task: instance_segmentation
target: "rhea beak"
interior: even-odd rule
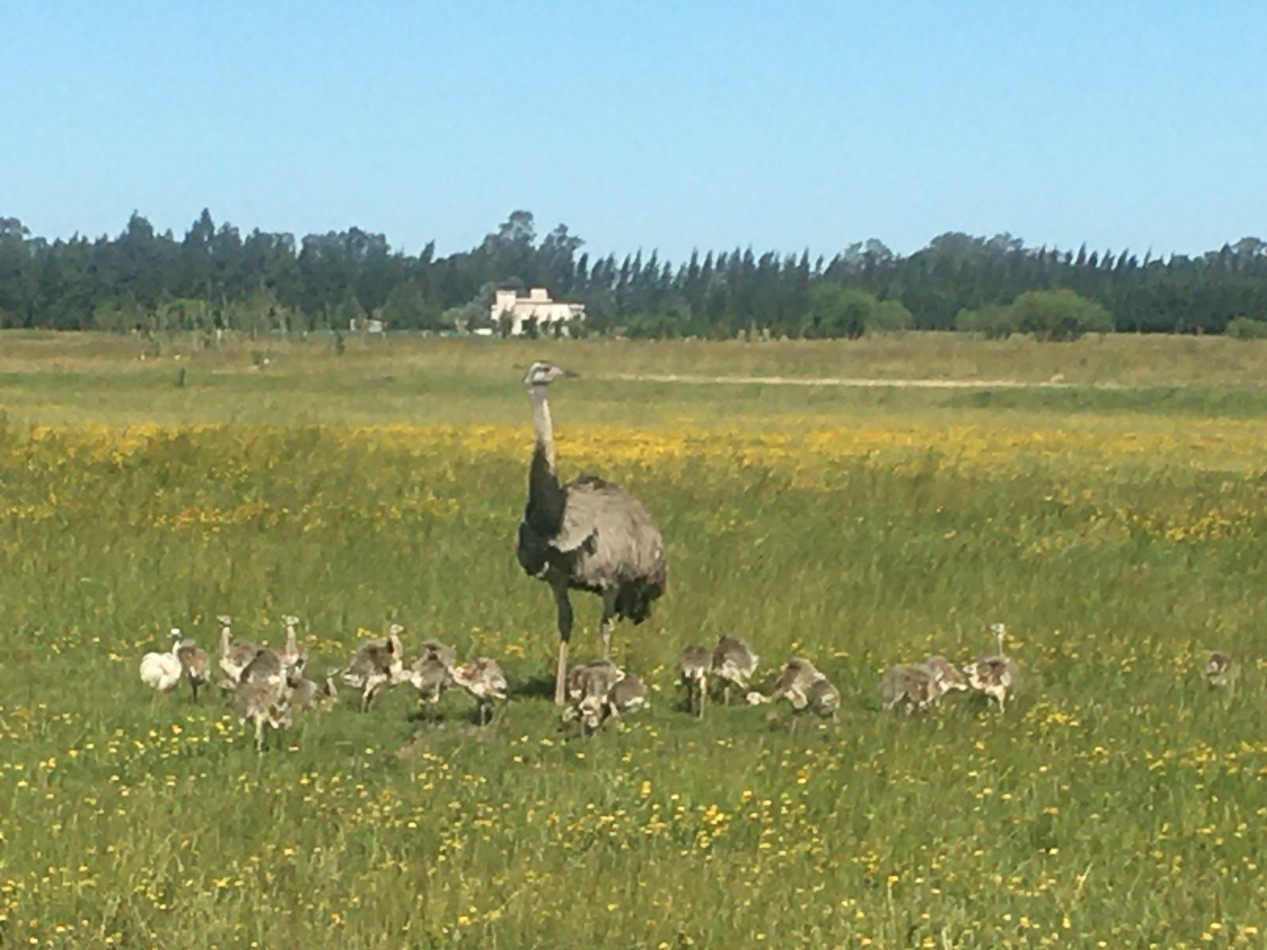
[[[582,375],[578,372],[570,369],[562,370],[562,376],[566,378],[578,378]]]

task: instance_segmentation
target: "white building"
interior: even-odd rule
[[[504,319],[509,321],[509,335],[518,336],[524,334],[528,320],[535,320],[540,332],[552,335],[560,328],[566,335],[570,322],[584,320],[584,305],[550,300],[545,288],[532,288],[527,297],[522,297],[514,290],[497,290],[490,311],[490,319],[499,323]]]

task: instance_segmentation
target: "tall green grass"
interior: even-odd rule
[[[618,659],[653,684],[651,709],[586,741],[562,730],[546,695],[555,643],[549,591],[520,573],[513,552],[528,450],[527,410],[512,373],[528,348],[423,372],[407,364],[385,373],[385,354],[356,368],[193,373],[178,390],[167,369],[69,371],[29,365],[3,381],[9,421],[0,432],[0,597],[5,619],[0,667],[0,944],[19,946],[736,946],[1257,946],[1267,925],[1259,863],[1267,794],[1259,631],[1266,606],[1267,436],[1252,418],[1235,421],[1252,450],[1222,465],[1217,441],[1202,455],[1199,405],[1170,416],[1138,403],[1097,404],[1091,416],[1064,402],[962,402],[963,394],[790,391],[583,380],[554,394],[566,470],[596,466],[637,493],[658,518],[669,546],[670,588],[649,624],[617,630]],[[300,614],[315,670],[343,661],[391,616],[406,623],[412,644],[431,636],[502,661],[513,696],[492,727],[476,728],[465,697],[446,695],[436,721],[421,719],[406,687],[363,716],[351,701],[305,720],[262,756],[218,701],[150,693],[138,679],[137,662],[178,624],[210,647],[222,611],[242,635],[279,643],[283,613]],[[761,655],[765,680],[793,653],[813,657],[845,695],[839,723],[821,726],[762,708],[713,706],[701,722],[679,710],[671,663],[681,645],[739,630]],[[1072,428],[1104,442],[1104,459],[1047,453],[1027,441],[997,466],[970,464],[936,446],[833,457],[740,454],[747,439],[864,421],[870,426],[962,425],[984,443]],[[1004,620],[1024,678],[1017,706],[1002,717],[970,696],[952,696],[936,715],[880,715],[874,690],[885,667],[938,651],[963,661],[991,645],[985,624]],[[1243,665],[1235,695],[1209,694],[1199,676],[1203,649],[1228,649]],[[1133,434],[1184,430],[1195,431],[1184,446],[1114,461]],[[597,604],[579,597],[574,656],[596,654]],[[163,429],[82,428],[78,422],[148,419],[181,422]],[[347,429],[375,418],[415,421],[418,429]],[[550,350],[585,372],[594,348]],[[657,457],[656,446],[685,431],[689,451]],[[57,404],[72,427],[32,430]],[[696,350],[663,347],[668,366]]]

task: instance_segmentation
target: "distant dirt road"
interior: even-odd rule
[[[972,389],[982,388],[1001,389],[1022,389],[1031,388],[1064,389],[1078,388],[1121,389],[1130,387],[1114,383],[1074,383],[1057,380],[1031,382],[1010,380],[879,379],[869,378],[758,376],[710,376],[691,374],[661,374],[607,373],[596,377],[611,380],[670,383],[705,384],[745,384],[871,388]]]

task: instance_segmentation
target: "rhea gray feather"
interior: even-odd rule
[[[517,557],[526,573],[547,583],[554,592],[560,641],[555,698],[558,705],[564,704],[568,645],[573,624],[569,590],[582,590],[599,594],[604,602],[600,627],[605,656],[609,656],[612,625],[617,617],[639,624],[649,616],[653,602],[663,594],[668,580],[662,536],[647,509],[627,491],[594,475],[584,475],[564,485],[558,479],[551,419],[546,394],[549,383],[560,377],[577,375],[547,362],[535,362],[524,379],[533,413],[534,448],[529,470],[528,498],[518,532]]]

